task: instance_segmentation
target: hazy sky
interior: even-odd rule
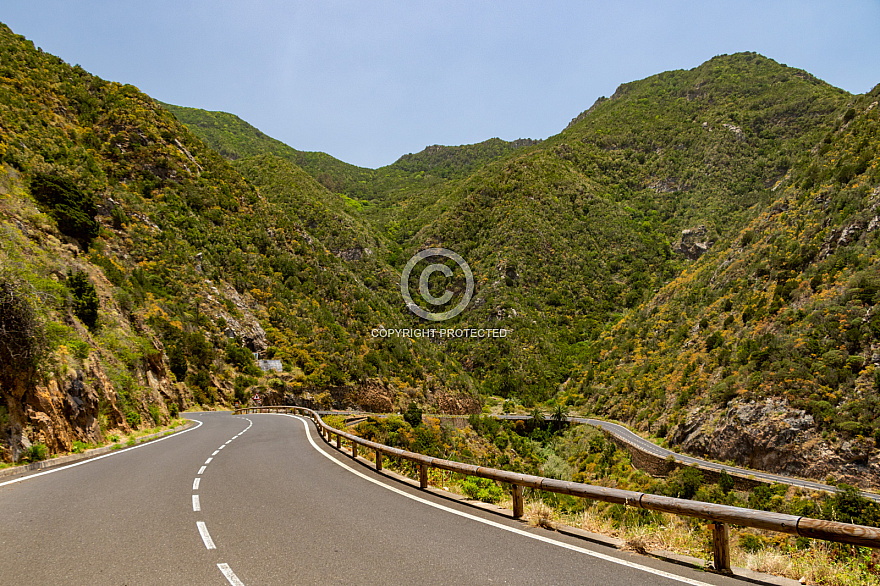
[[[318,0],[182,1],[153,0],[149,2],[3,0],[0,20],[44,49],[103,78],[132,84],[156,98],[174,104],[231,112],[297,149],[323,151],[352,164],[377,168],[431,144],[467,144],[489,139],[544,138],[557,133],[598,97],[611,95],[619,84],[668,70],[692,68],[718,54],[754,50],[779,62],[808,71],[834,85],[854,93],[865,93],[880,81],[880,0],[801,0],[788,2],[646,1],[391,1]]]

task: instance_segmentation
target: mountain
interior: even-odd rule
[[[347,215],[348,204],[290,162],[268,154],[235,167],[189,132],[169,111],[133,87],[105,81],[34,48],[33,44],[4,27],[0,28],[0,138],[0,205],[3,236],[0,254],[0,444],[4,460],[18,460],[32,444],[43,443],[53,453],[71,449],[74,442],[97,443],[111,434],[160,423],[193,405],[227,404],[246,399],[255,388],[273,401],[297,401],[326,406],[334,402],[390,411],[414,400],[450,411],[472,411],[477,405],[469,377],[427,340],[378,339],[370,335],[370,328],[403,326],[394,274],[374,252],[382,246],[361,223]],[[283,361],[285,373],[268,376],[255,367],[251,352]],[[279,183],[263,187],[262,178],[272,176]]]
[[[880,146],[880,89],[879,85],[866,95],[849,100],[846,109],[833,116],[823,135],[772,189],[773,201],[742,228],[726,236],[651,299],[624,316],[595,348],[595,357],[569,390],[569,396],[594,411],[627,421],[646,431],[657,430],[687,451],[758,468],[813,478],[833,476],[866,486],[880,484],[880,470],[876,458],[880,435]]]
[[[413,402],[437,411],[475,412],[487,394],[529,407],[543,403],[617,418],[697,453],[790,473],[880,480],[875,469],[877,367],[877,92],[855,97],[804,72],[752,53],[718,56],[691,70],[667,72],[622,85],[545,141],[491,139],[474,145],[429,147],[380,169],[362,169],[321,153],[307,153],[274,140],[234,115],[161,104],[130,86],[104,81],[39,50],[4,27],[0,31],[0,205],[3,234],[0,263],[0,439],[5,460],[17,458],[34,442],[56,451],[167,418],[190,405],[228,404],[259,390],[269,401],[396,411]],[[459,254],[473,272],[473,297],[461,314],[432,323],[408,311],[399,280],[414,255],[427,248],[446,248]],[[456,262],[444,261],[452,279],[408,277],[414,306],[451,294],[435,311],[452,310],[468,286]],[[251,352],[282,361],[284,373],[264,375],[253,363]],[[448,337],[448,331],[504,331],[502,337]],[[442,330],[443,337],[426,338],[414,330]]]

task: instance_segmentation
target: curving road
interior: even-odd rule
[[[741,584],[740,580],[703,572],[527,526],[509,518],[393,479],[341,454],[320,439],[312,423],[298,417],[270,414],[235,416],[228,413],[189,414],[200,426],[173,436],[75,465],[23,476],[0,483],[0,583],[22,585],[69,584],[233,584],[602,584],[607,586]]]
[[[678,461],[693,465],[697,465],[711,469],[753,477],[773,483],[780,483],[817,491],[838,492],[838,487],[813,481],[722,464],[677,453],[657,445],[641,437],[622,425],[615,423],[591,418],[569,417],[566,420],[572,423],[587,424],[604,430],[625,442],[636,447],[641,450],[658,456],[665,459],[672,455]],[[861,491],[862,496],[880,503],[880,494],[865,491]],[[502,419],[531,419],[531,416],[509,415],[498,415]],[[549,419],[549,415],[544,416]]]

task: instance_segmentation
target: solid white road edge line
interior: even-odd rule
[[[174,438],[199,428],[203,423],[198,420],[190,420],[199,424],[194,427],[174,434],[150,441],[122,450],[110,452],[106,454],[64,466],[52,469],[4,482],[0,483],[0,487],[20,482],[48,474],[57,472],[93,462],[112,456],[118,455],[124,453],[128,453],[133,450],[146,446],[153,445],[165,440]]]
[[[410,499],[427,505],[480,523],[566,549],[666,578],[693,586],[712,586],[710,584],[649,567],[552,539],[545,536],[531,533],[448,507],[422,498],[392,486],[387,485],[337,460],[318,446],[313,439],[307,421],[301,417],[288,414],[280,414],[298,420],[303,423],[309,442],[320,454],[336,464],[358,476],[372,483]]]
[[[198,490],[199,488],[200,482],[200,478],[196,477],[193,482],[193,486],[192,490]]]
[[[192,495],[192,499],[193,511],[196,512],[200,512],[200,500],[199,495]]]
[[[229,565],[225,563],[221,563],[216,565],[226,578],[231,586],[244,586],[244,584],[234,573],[231,569]]]
[[[197,525],[198,530],[205,545],[208,550],[216,549],[216,546],[208,532],[207,528],[204,522],[198,520]]]

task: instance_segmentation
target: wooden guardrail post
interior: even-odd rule
[[[524,509],[523,486],[515,484],[512,485],[513,507],[513,517],[517,519],[522,518],[524,513]]]
[[[731,572],[728,525],[725,523],[715,522],[709,524],[712,528],[713,537],[714,569],[719,572]]]
[[[358,451],[358,444],[352,440],[351,445],[351,456],[353,459],[357,459]]]
[[[336,436],[336,447],[337,449],[341,449],[341,435],[337,433]]]
[[[375,452],[375,467],[377,472],[381,472],[382,468],[382,462],[383,456],[381,452],[377,450]]]
[[[425,489],[428,487],[428,468],[426,464],[419,464],[419,472],[420,488]]]

